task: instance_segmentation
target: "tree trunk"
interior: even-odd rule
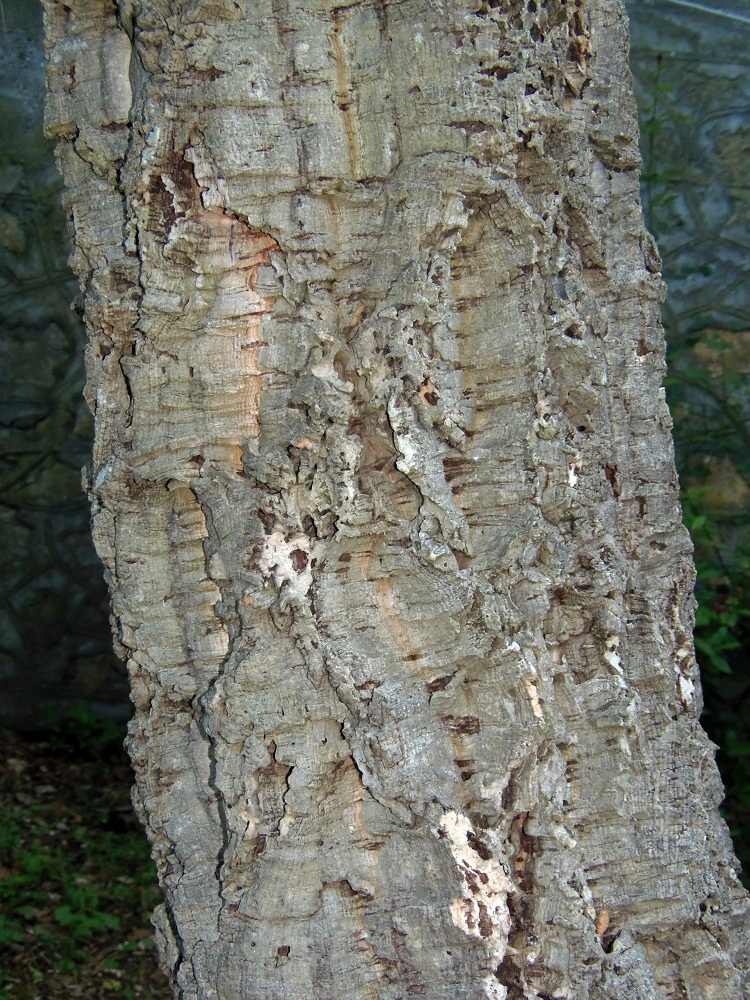
[[[681,522],[662,378],[659,257],[643,225],[638,193],[637,129],[621,0],[149,0],[45,0],[50,74],[47,130],[58,139],[89,333],[87,393],[97,424],[90,489],[95,538],[111,590],[117,648],[128,660],[135,714],[130,733],[137,810],[151,837],[166,898],[155,917],[162,956],[181,999],[263,1000],[447,998],[736,998],[745,995],[747,902],[716,807],[722,795],[710,745],[699,726],[700,695],[693,650],[690,542]]]

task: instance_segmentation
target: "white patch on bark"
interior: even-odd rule
[[[577,452],[575,456],[568,464],[568,473],[567,471],[568,484],[571,488],[576,486],[579,478],[578,472],[579,474],[582,469],[582,461],[580,456]]]
[[[620,642],[619,637],[615,635],[611,635],[606,639],[605,644],[606,650],[603,657],[606,662],[615,669],[619,675],[623,675],[622,662],[618,652]]]
[[[691,704],[694,699],[695,686],[692,680],[680,674],[678,678],[678,686],[681,699],[686,705]]]
[[[310,565],[310,544],[307,536],[299,535],[287,540],[278,528],[267,537],[259,561],[259,567],[265,577],[272,577],[276,586],[280,589],[286,585],[288,596],[293,597],[306,597],[312,583],[312,575]]]
[[[675,656],[676,660],[674,667],[677,678],[678,693],[684,705],[689,706],[693,703],[695,695],[695,685],[689,674],[694,664],[694,658],[690,650],[684,647],[681,647],[676,650]]]
[[[437,830],[437,835],[447,840],[464,884],[464,894],[451,901],[450,910],[453,923],[467,935],[485,940],[490,949],[493,966],[501,962],[505,955],[511,923],[507,903],[507,895],[515,889],[504,869],[494,857],[487,857],[469,819],[456,811],[448,810],[443,815]],[[507,992],[490,974],[483,985],[489,1000],[505,1000]]]
[[[507,990],[505,986],[493,981],[491,977],[485,981],[484,986],[485,993],[489,1000],[506,1000],[507,996]]]

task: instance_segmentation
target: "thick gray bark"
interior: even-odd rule
[[[745,995],[747,903],[716,808],[721,792],[710,746],[698,725],[699,693],[693,650],[690,545],[680,519],[662,376],[659,259],[640,217],[636,121],[626,60],[626,28],[619,0],[410,0],[328,4],[319,0],[46,1],[50,81],[48,132],[58,137],[89,329],[88,393],[98,427],[90,482],[95,536],[111,586],[117,646],[128,661],[136,713],[130,735],[138,809],[153,843],[167,900],[156,916],[163,957],[182,998],[287,1000],[377,998],[735,998]]]

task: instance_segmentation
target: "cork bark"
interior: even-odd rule
[[[691,639],[693,574],[688,536],[681,525],[666,403],[658,254],[643,225],[638,193],[637,129],[621,0],[67,0],[45,0],[49,68],[48,133],[57,138],[89,336],[87,394],[97,425],[88,482],[95,538],[111,590],[115,644],[128,663],[135,712],[128,741],[137,779],[133,800],[152,841],[166,900],[155,916],[162,959],[182,1000],[404,1000],[408,999],[719,1000],[747,996],[747,905],[717,806],[722,795],[711,746],[699,726],[700,692]]]

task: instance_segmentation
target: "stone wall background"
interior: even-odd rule
[[[82,699],[100,713],[128,715],[127,683],[112,651],[105,587],[100,564],[90,540],[88,504],[80,489],[81,467],[88,461],[93,425],[83,398],[83,323],[70,307],[79,289],[67,265],[68,245],[67,223],[60,203],[61,181],[54,164],[53,144],[43,138],[44,70],[41,5],[34,0],[3,0],[0,28],[0,332],[0,723],[24,729],[41,729]]]
[[[695,637],[705,696],[704,726],[719,747],[718,760],[727,793],[723,808],[746,872],[750,873],[750,667],[747,656],[750,639],[750,280],[750,7],[744,0],[628,0],[632,37],[631,60],[640,112],[643,157],[642,192],[647,223],[660,246],[669,293],[663,311],[668,347],[667,395],[673,417],[677,464],[680,472],[684,515],[695,545],[698,608]]]
[[[644,211],[649,228],[657,236],[670,291],[663,315],[671,338],[683,337],[705,325],[750,324],[750,305],[747,282],[750,266],[750,168],[750,4],[736,0],[700,0],[707,10],[698,10],[670,0],[626,0],[631,26],[631,62],[639,107],[642,133]]]

